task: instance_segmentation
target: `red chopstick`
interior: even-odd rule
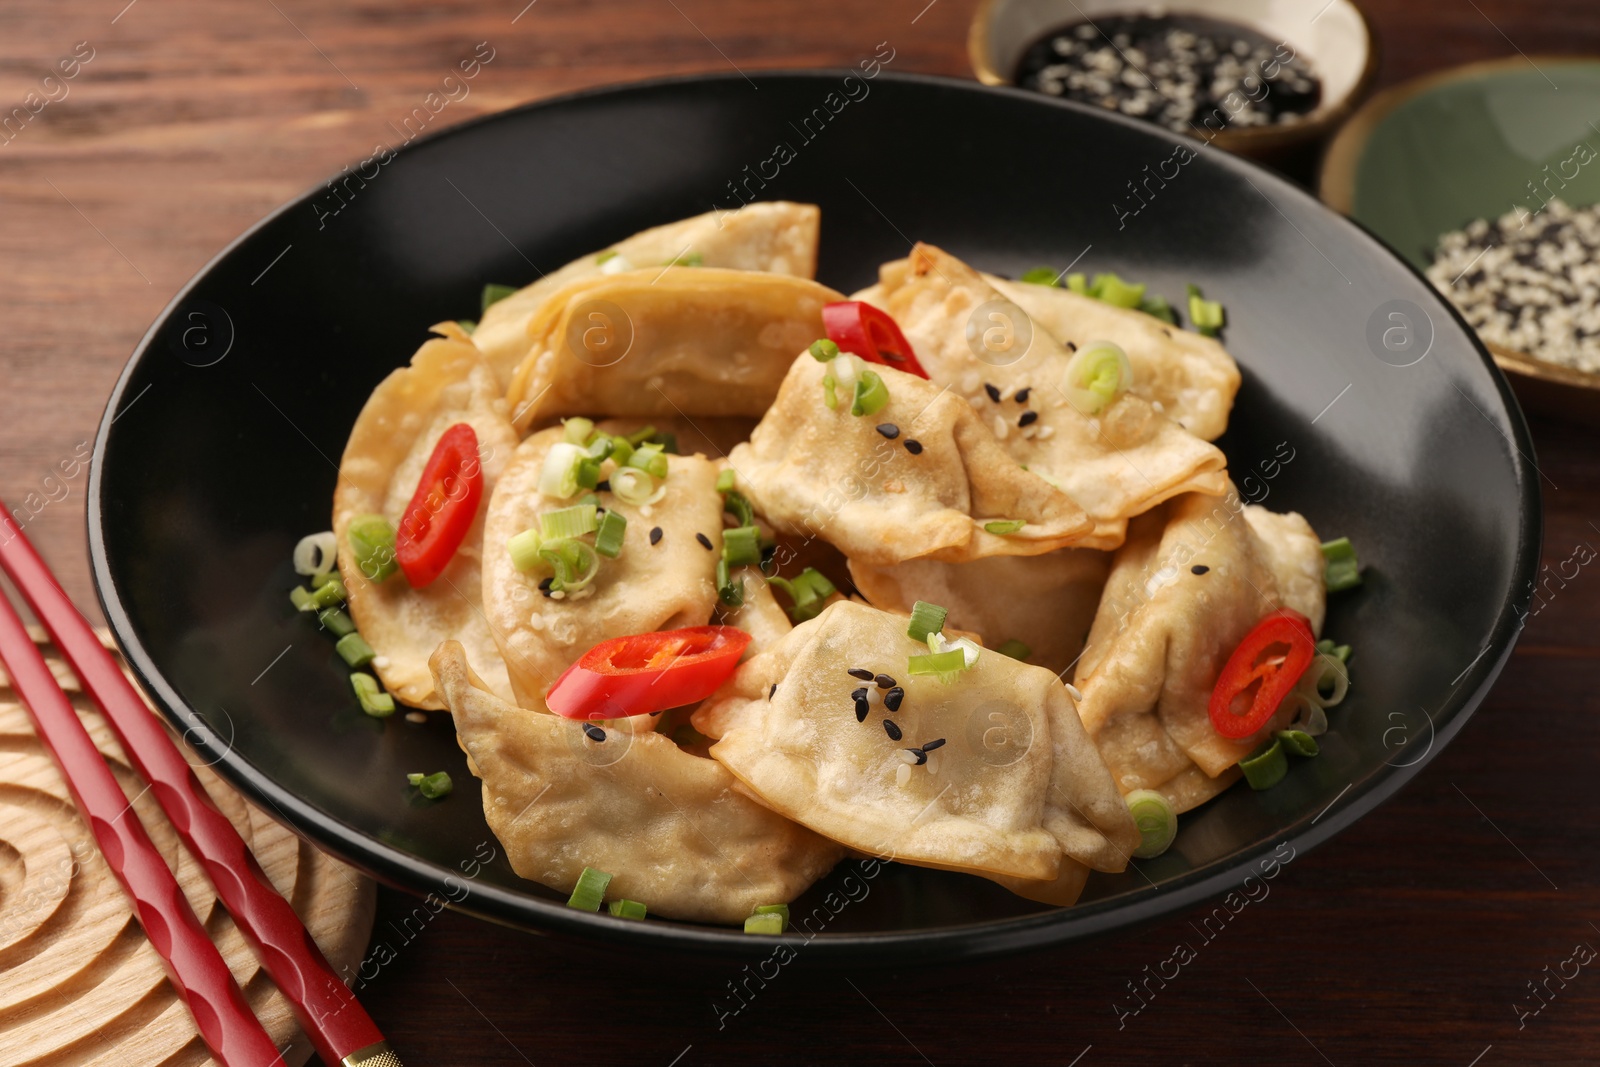
[[[95,702],[101,707],[129,757],[171,819],[187,849],[201,862],[222,901],[278,988],[284,993],[322,1060],[332,1067],[400,1067],[400,1061],[368,1014],[333,970],[287,902],[276,891],[228,819],[214,805],[191,768],[5,508],[0,501],[0,567],[11,578]]]
[[[9,601],[0,596],[0,656],[25,707],[30,711],[42,741],[52,754],[107,863],[124,888],[147,935],[163,959],[172,985],[189,1009],[202,1038],[220,1061],[230,1067],[262,1067],[283,1062],[280,1053],[250,1008],[227,965],[195,915],[171,871],[151,841],[116,780]]]

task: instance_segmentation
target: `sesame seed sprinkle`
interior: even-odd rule
[[[907,439],[904,443],[906,450],[912,454],[917,455],[922,453],[923,447],[921,443],[914,439]]]
[[[709,551],[713,549],[713,545],[710,539],[703,533],[697,532],[695,536],[696,540],[702,545],[702,547]]]
[[[606,741],[606,733],[602,728],[592,723],[585,722],[582,727],[584,733],[590,740],[598,743]]]
[[[922,752],[930,752],[942,747],[947,743],[945,738],[939,738],[922,745]]]
[[[880,690],[887,690],[896,687],[896,680],[885,674],[878,674],[875,679],[875,683]]]
[[[866,687],[859,687],[851,692],[852,700],[858,701],[866,699],[868,691]]]
[[[991,401],[999,403],[1001,399],[1001,392],[994,384],[984,383],[984,389]]]
[[[778,688],[778,683],[772,683],[769,689],[768,698],[767,696],[768,702],[772,700]]]
[[[1191,568],[1191,573],[1197,576],[1207,574],[1210,568],[1205,565],[1196,565]]]
[[[651,545],[655,545],[659,543],[663,535],[663,531],[661,527],[657,526],[651,529],[649,536],[649,541]]]
[[[847,670],[847,674],[852,677],[864,681],[872,681],[874,678],[874,672],[865,668],[851,668]]]
[[[902,739],[902,732],[900,728],[896,723],[889,719],[882,720],[884,729],[886,733],[891,740],[898,741]]]
[[[891,440],[897,438],[900,433],[900,429],[896,424],[890,423],[884,423],[876,426],[875,428],[878,433],[887,439]]]
[[[1031,387],[1023,387],[1016,392],[1014,399],[1019,403],[1026,404],[1031,393]]]
[[[863,723],[866,719],[870,710],[870,705],[864,696],[856,700],[854,706],[856,716],[858,723]]]
[[[926,753],[920,749],[914,748],[900,749],[900,754],[905,763],[909,765],[918,766],[925,764],[927,760]]]
[[[611,485],[609,479],[599,481],[595,489],[600,492],[611,492]]]
[[[884,704],[888,711],[893,712],[898,712],[904,697],[904,688],[896,686],[888,690],[884,697]]]
[[[1018,421],[1019,427],[1026,427],[1037,421],[1038,417],[1038,413],[1033,410],[1028,410],[1023,412]]]

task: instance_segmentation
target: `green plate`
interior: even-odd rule
[[[1556,194],[1574,207],[1600,200],[1600,59],[1518,56],[1432,74],[1382,93],[1359,111],[1330,147],[1321,176],[1322,199],[1374,231],[1419,269],[1426,267],[1439,236],[1478,218],[1493,219],[1515,209],[1534,211]]]

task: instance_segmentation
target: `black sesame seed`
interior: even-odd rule
[[[902,687],[896,686],[887,691],[884,697],[884,704],[887,710],[894,712],[898,711],[905,695]]]
[[[858,723],[864,722],[869,714],[870,708],[869,702],[863,697],[855,700],[855,712]]]
[[[921,443],[914,439],[908,439],[903,443],[907,451],[914,455],[922,454],[923,448]]]
[[[884,690],[891,689],[895,687],[897,683],[893,678],[885,674],[878,674],[875,679],[876,684],[879,689]]]
[[[896,424],[890,423],[883,423],[876,426],[876,431],[886,438],[892,440],[899,436],[900,430]]]
[[[539,588],[542,594],[547,598],[551,598],[552,594],[551,587],[554,581],[553,577],[546,577],[539,584]]]
[[[886,733],[891,740],[898,741],[902,739],[902,732],[899,726],[891,720],[885,719],[883,722],[883,726]]]
[[[697,532],[695,536],[697,541],[708,551],[714,549],[711,540],[703,533]]]
[[[1191,568],[1191,573],[1195,575],[1203,575],[1209,572],[1209,567],[1205,565],[1196,565]]]
[[[611,492],[611,485],[609,479],[599,481],[595,489],[600,492]]]
[[[933,751],[945,745],[947,739],[939,738],[927,743],[922,746],[922,750],[924,753]]]
[[[852,691],[851,696],[852,700],[859,701],[866,699],[868,691],[866,687],[860,687]]]
[[[862,668],[852,668],[847,670],[847,674],[854,678],[865,681],[872,681],[875,673],[868,669]]]
[[[606,739],[606,733],[602,728],[592,723],[587,722],[583,724],[583,731],[590,740],[597,742],[604,742]]]
[[[1038,417],[1038,412],[1031,410],[1027,410],[1021,415],[1018,421],[1019,427],[1026,427],[1037,421]]]
[[[1024,387],[1016,392],[1014,399],[1019,403],[1027,403],[1031,391],[1031,387]]]
[[[1076,344],[1070,341],[1066,341],[1066,347],[1069,351],[1074,352],[1078,350]]]
[[[925,764],[927,760],[926,752],[920,749],[911,748],[903,751],[908,753],[913,757],[914,765],[920,766]]]
[[[778,685],[777,683],[772,683],[768,695],[768,701],[771,701],[777,691]]]
[[[651,545],[656,545],[662,539],[663,531],[661,527],[657,526],[650,531],[649,540]]]
[[[984,388],[991,401],[998,402],[1001,400],[1001,394],[999,389],[992,384],[985,383]]]

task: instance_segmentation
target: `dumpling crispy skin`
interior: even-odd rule
[[[518,875],[569,894],[586,865],[612,874],[607,899],[627,898],[645,903],[652,915],[695,921],[738,923],[759,905],[789,902],[835,865],[843,849],[750,799],[720,763],[685,752],[664,735],[646,730],[627,732],[605,723],[606,740],[591,741],[577,721],[510,705],[487,690],[472,671],[461,645],[447,640],[431,659],[437,686],[453,714],[459,741],[483,787],[485,816]]]
[[[1111,554],[1092,550],[1065,549],[1034,557],[996,556],[964,563],[913,560],[883,568],[852,559],[849,572],[859,591],[876,607],[909,614],[918,599],[947,608],[949,626],[978,633],[990,648],[1014,638],[1031,646],[1027,662],[1047,668],[1060,675],[1069,670],[1083,648],[1110,566]]]
[[[919,243],[907,261],[885,265],[875,294],[902,328],[932,380],[968,401],[1014,459],[1066,491],[1095,522],[1095,532],[1076,546],[1111,550],[1122,543],[1128,519],[1171,497],[1187,492],[1221,493],[1226,480],[1224,454],[1158,412],[1135,391],[1122,395],[1096,417],[1087,417],[1071,406],[1062,387],[1071,355],[1042,328],[1031,330],[1031,341],[1021,356],[1014,353],[1023,335],[1016,330],[1027,319],[972,268],[940,249]],[[1037,420],[1025,428],[1019,422],[1027,409],[1036,412]],[[1014,400],[1017,390],[1031,389],[1026,405]],[[998,403],[988,398],[986,386],[994,386],[1003,398]],[[995,353],[980,359],[976,351]]]
[[[507,544],[514,535],[539,525],[539,513],[570,505],[570,500],[545,498],[537,489],[548,448],[563,438],[558,426],[527,437],[511,457],[490,501],[484,538],[483,607],[510,676],[511,689],[522,706],[543,709],[543,694],[567,668],[596,643],[620,636],[708,623],[717,600],[714,577],[721,548],[722,500],[715,488],[717,465],[700,455],[670,455],[665,497],[655,504],[641,507],[625,504],[609,493],[601,494],[602,504],[628,519],[623,548],[617,559],[604,559],[588,594],[555,600],[540,592],[541,571],[522,573],[512,564]],[[650,544],[649,533],[658,525],[664,532],[657,545]],[[708,551],[695,539],[704,532],[714,548]]]
[[[478,350],[453,322],[433,328],[444,336],[424,342],[407,367],[392,372],[371,394],[356,421],[342,457],[333,508],[333,528],[339,543],[339,568],[350,595],[349,610],[360,632],[378,655],[373,667],[389,691],[406,705],[436,710],[444,706],[435,691],[427,660],[442,639],[461,640],[481,666],[492,690],[508,699],[512,690],[480,604],[484,517],[493,488],[517,444],[498,385]],[[365,514],[380,514],[398,527],[432,451],[446,429],[464,421],[476,432],[485,486],[477,517],[454,558],[431,585],[414,590],[400,572],[375,585],[361,574],[345,534],[352,518]]]
[[[715,211],[639,232],[608,249],[634,268],[657,268],[677,259],[699,255],[703,266],[750,271],[766,271],[806,278],[814,278],[821,212],[815,205],[776,201],[749,204],[733,211]],[[528,327],[548,297],[570,283],[602,274],[599,253],[581,257],[497,302],[486,311],[472,339],[485,354],[504,389],[508,387],[532,344]]]
[[[529,324],[530,349],[514,376],[508,393],[514,422],[521,430],[553,416],[596,411],[615,416],[762,416],[775,396],[793,354],[825,334],[820,310],[843,295],[815,282],[782,274],[701,267],[674,266],[582,278],[551,294]]]
[[[794,359],[776,400],[746,443],[734,448],[728,459],[757,510],[780,531],[797,536],[820,536],[852,558],[882,566],[921,557],[959,561],[1004,554],[1035,555],[1069,544],[1092,529],[1081,509],[1068,496],[1023,468],[996,442],[969,405],[926,380],[886,366],[873,366],[890,393],[887,405],[872,416],[852,416],[849,397],[842,395],[836,411],[825,407],[823,385],[829,367],[804,353]],[[985,522],[1020,519],[1028,524],[1011,536],[985,531]],[[892,424],[899,432],[890,440],[875,428]],[[923,449],[915,455],[905,447],[912,439]]]
[[[1222,668],[1242,638],[1265,615],[1281,606],[1300,611],[1319,632],[1325,606],[1320,545],[1309,525],[1298,514],[1276,515],[1243,503],[1231,488],[1224,498],[1188,494],[1132,521],[1127,542],[1117,554],[1075,681],[1084,694],[1079,714],[1124,794],[1140,787],[1161,790],[1180,812],[1204,802],[1235,780],[1235,764],[1273,730],[1282,729],[1295,712],[1291,701],[1256,736],[1236,741],[1219,736],[1209,722],[1209,700]]]
[[[1012,281],[984,274],[985,280],[1029,315],[1035,328],[1042,328],[1064,347],[1070,342],[1080,348],[1093,341],[1109,340],[1123,348],[1134,371],[1131,392],[1156,406],[1169,419],[1204,441],[1213,441],[1224,433],[1241,378],[1237,364],[1218,341],[1193,331],[1173,327],[1139,310],[1117,307],[1065,288]]]
[[[849,847],[912,864],[1044,883],[1057,879],[1068,861],[1104,870],[1122,870],[1139,837],[1102,760],[1084,733],[1065,688],[1050,672],[988,652],[951,684],[907,673],[907,657],[927,648],[905,635],[905,618],[850,601],[839,601],[748,662],[692,716],[697,730],[718,740],[711,750],[764,804]],[[876,706],[865,722],[857,722],[851,693],[862,684],[845,672],[857,667],[888,674],[906,691],[898,713]],[[944,738],[923,766],[907,767],[902,752]],[[882,724],[892,718],[904,735],[893,741]]]

